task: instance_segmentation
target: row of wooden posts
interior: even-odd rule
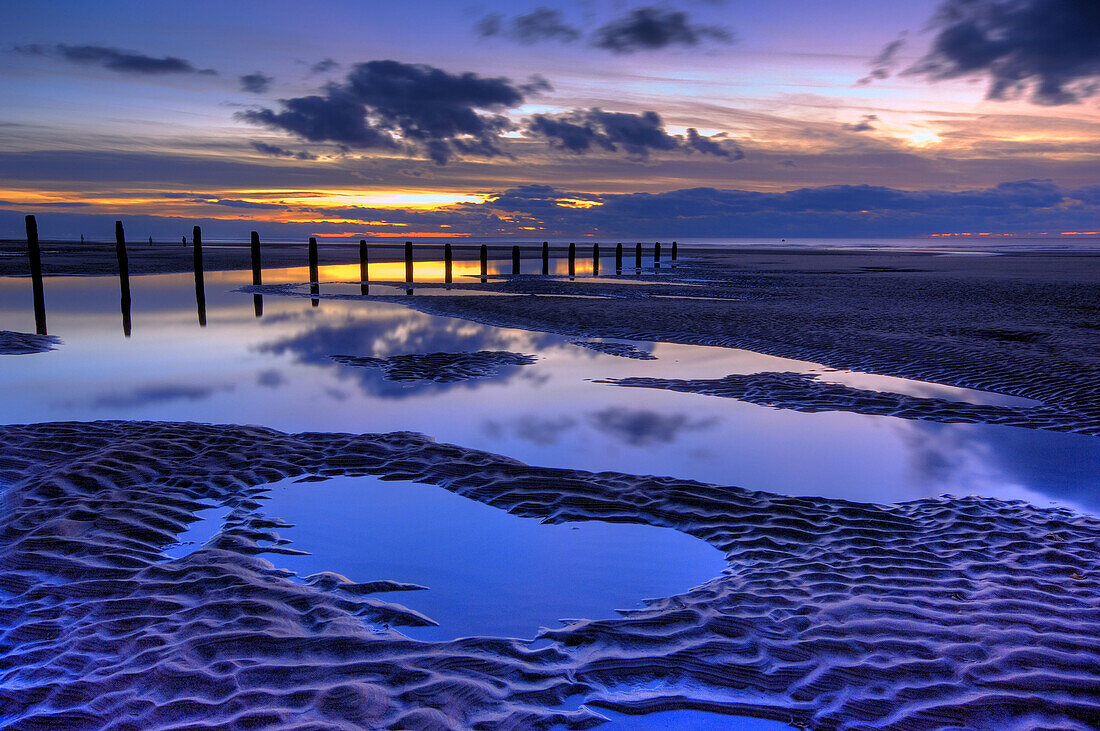
[[[36,333],[47,335],[40,248],[35,215],[26,215],[28,251],[32,280]],[[124,334],[129,337],[131,333],[129,272],[124,229],[121,221],[115,221],[116,251],[119,273]],[[201,228],[195,225],[192,239],[196,303],[200,327],[206,325],[205,293]],[[309,280],[313,307],[319,304],[319,288],[318,244],[315,237],[310,237],[308,243]],[[250,239],[250,249],[253,286],[262,286],[261,248],[258,232],[252,231]],[[368,246],[365,239],[359,241],[360,277],[362,295],[369,294]],[[407,240],[404,245],[405,281],[407,286],[414,284],[413,243]],[[453,255],[451,243],[444,245],[444,279],[447,284],[452,283]],[[488,273],[488,247],[483,243],[480,248],[480,273],[483,283]],[[574,277],[576,270],[576,244],[570,242],[568,250],[568,275]],[[513,276],[520,273],[521,248],[513,244],[511,252]],[[543,275],[549,275],[549,242],[543,241],[541,250]],[[623,243],[616,245],[615,264],[616,274],[623,272]],[[597,242],[592,248],[593,275],[599,276],[600,248]],[[636,242],[634,254],[636,270],[642,269],[643,246]],[[656,242],[653,251],[654,267],[661,268],[661,244]],[[262,296],[258,293],[253,296],[256,317],[262,316]],[[678,255],[677,241],[671,243],[671,260],[676,262]]]

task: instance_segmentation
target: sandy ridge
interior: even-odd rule
[[[774,495],[669,478],[537,468],[499,456],[434,442],[420,435],[283,434],[263,428],[139,422],[92,422],[0,427],[0,480],[7,481],[0,518],[0,710],[14,728],[103,726],[126,716],[144,728],[235,723],[285,727],[590,727],[600,719],[589,711],[553,711],[568,695],[635,711],[690,707],[808,722],[815,728],[1092,728],[1100,721],[1100,521],[1066,511],[980,498],[922,500],[890,507]],[[305,585],[290,582],[256,554],[295,550],[275,535],[279,520],[263,514],[263,484],[289,476],[369,474],[431,483],[512,512],[551,521],[602,519],[670,526],[705,539],[726,553],[730,569],[710,583],[613,620],[583,621],[545,633],[552,646],[533,652],[517,641],[484,638],[432,643],[411,642],[376,624],[423,621],[408,609],[367,597],[373,576],[350,592],[332,578]],[[185,559],[165,562],[159,553],[204,504],[234,507],[226,531]]]

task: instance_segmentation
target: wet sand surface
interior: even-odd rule
[[[409,432],[358,435],[177,422],[95,421],[1,426],[0,606],[5,614],[0,706],[14,728],[99,727],[126,716],[142,727],[227,724],[294,727],[587,728],[603,723],[599,708],[627,714],[689,712],[760,718],[811,728],[1095,728],[1100,721],[1100,520],[1082,512],[985,497],[926,498],[882,506],[821,497],[793,497],[692,480],[536,466]],[[637,358],[645,341],[734,347],[831,366],[1030,399],[1029,405],[974,404],[826,383],[824,378],[775,371],[703,378],[618,379],[618,385],[691,392],[696,399],[724,397],[800,412],[833,411],[1096,436],[1100,426],[1100,258],[1081,255],[944,256],[896,253],[699,252],[661,269],[627,273],[646,286],[593,278],[504,277],[455,285],[463,293],[377,297],[430,313],[592,342],[611,337],[635,342],[598,352]],[[397,630],[433,621],[388,594],[403,577],[323,575],[298,583],[263,557],[297,552],[261,499],[270,484],[289,477],[326,478],[360,475],[428,483],[503,510],[555,523],[598,520],[668,527],[702,539],[725,555],[727,570],[707,583],[610,619],[581,620],[542,633],[537,642],[489,637],[423,643]],[[223,528],[199,549],[167,561],[163,552],[212,505],[228,511]],[[462,368],[459,353],[421,353],[395,371],[423,378]],[[308,289],[272,285],[243,292],[309,298]]]

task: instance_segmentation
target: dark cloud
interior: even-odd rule
[[[875,129],[874,123],[878,121],[877,115],[872,114],[868,114],[862,116],[858,122],[852,123],[846,123],[841,125],[843,129],[853,132],[865,132]]]
[[[397,148],[402,146],[425,152],[438,164],[444,164],[456,154],[494,156],[502,154],[497,145],[500,134],[512,126],[500,113],[523,104],[525,95],[545,85],[545,81],[536,79],[529,85],[520,87],[503,77],[481,77],[473,73],[452,74],[431,66],[390,61],[372,61],[355,65],[341,84],[328,84],[323,94],[282,100],[280,112],[265,108],[241,112],[238,117],[248,122],[286,131],[313,142],[332,141],[351,148]]]
[[[708,40],[726,43],[732,42],[732,35],[726,30],[718,26],[690,24],[686,12],[667,10],[656,7],[643,7],[631,11],[624,16],[610,22],[596,30],[592,41],[594,46],[618,53],[630,53],[649,50],[657,50],[673,46],[697,46]]]
[[[477,31],[484,37],[503,35],[524,43],[533,43],[545,41],[573,42],[581,37],[581,32],[576,28],[565,23],[559,10],[542,7],[538,7],[530,13],[513,17],[507,23],[500,14],[486,15],[477,24]]]
[[[540,445],[557,444],[564,433],[573,429],[577,426],[576,420],[569,416],[551,417],[545,417],[534,415],[525,415],[506,422],[488,421],[482,425],[482,431],[495,439],[501,438],[505,433],[510,432],[515,438]]]
[[[199,69],[187,60],[172,56],[155,57],[110,47],[87,45],[78,46],[62,44],[47,46],[34,44],[15,47],[15,51],[25,54],[55,56],[72,63],[86,65],[95,65],[115,72],[144,75],[185,74],[215,74],[214,69]]]
[[[263,154],[278,157],[292,158],[302,160],[317,160],[317,155],[304,151],[293,151],[278,146],[256,141],[251,141],[250,144],[255,150]]]
[[[682,432],[711,428],[717,422],[713,419],[693,420],[683,414],[663,414],[658,412],[643,410],[632,410],[619,407],[612,407],[589,415],[589,422],[595,429],[608,434],[632,446],[643,446],[674,442]]]
[[[286,207],[280,204],[255,202],[233,199],[215,199],[213,200],[202,200],[194,201],[214,205],[236,208],[268,210],[278,210]]]
[[[897,54],[904,46],[906,42],[904,32],[901,37],[887,44],[871,62],[869,73],[856,82],[861,85],[865,85],[876,79],[884,79],[891,75],[897,63]]]
[[[934,79],[985,76],[989,79],[987,99],[1005,99],[1019,95],[1029,89],[1033,103],[1048,105],[1072,103],[1100,92],[1100,3],[1095,0],[943,0],[931,24],[936,31],[929,52],[906,72]]]
[[[258,385],[268,388],[278,388],[285,384],[287,380],[280,370],[276,369],[267,369],[257,374],[256,381]]]
[[[310,68],[310,72],[314,74],[321,74],[336,69],[340,64],[331,58],[326,58],[313,64]]]
[[[261,72],[254,72],[254,73],[243,75],[239,78],[242,90],[251,93],[260,94],[266,92],[274,80],[274,77],[266,75]]]
[[[650,111],[639,114],[608,112],[598,109],[587,109],[559,115],[535,114],[528,121],[528,131],[535,136],[544,138],[557,148],[580,154],[596,149],[614,152],[621,149],[631,156],[644,159],[653,151],[691,151],[735,159],[743,157],[741,150],[730,140],[717,140],[699,135],[695,129],[690,129],[687,136],[671,135],[664,128],[662,120],[656,112]]]

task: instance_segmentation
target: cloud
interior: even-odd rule
[[[487,15],[477,23],[477,31],[484,37],[503,35],[523,43],[535,43],[545,41],[573,42],[581,37],[581,32],[576,28],[565,23],[559,10],[539,6],[531,12],[513,17],[507,24],[500,14]]]
[[[589,422],[594,428],[610,435],[631,446],[643,446],[674,442],[682,432],[711,428],[717,422],[713,419],[693,420],[683,414],[664,414],[654,411],[625,409],[620,407],[612,407],[589,415]]]
[[[556,148],[579,154],[598,149],[613,152],[622,150],[632,157],[645,159],[653,151],[688,151],[735,159],[743,157],[742,151],[731,141],[702,136],[694,129],[690,129],[687,136],[671,135],[664,128],[662,120],[656,112],[650,111],[639,114],[608,112],[596,108],[556,115],[536,114],[528,120],[527,129],[532,135],[546,139]]]
[[[242,90],[251,93],[260,94],[266,92],[274,80],[274,77],[266,75],[261,72],[255,72],[253,73],[244,75],[239,78]]]
[[[190,62],[184,59],[172,56],[155,57],[105,46],[83,45],[78,46],[62,44],[51,46],[34,44],[14,47],[16,52],[32,55],[54,56],[75,64],[99,66],[108,70],[121,73],[144,75],[185,74],[199,74],[212,75],[217,73],[212,69],[198,69]]]
[[[184,384],[164,384],[143,386],[124,392],[105,393],[91,400],[91,405],[95,407],[120,408],[137,408],[160,403],[179,400],[196,401],[209,398],[221,391],[232,390],[233,386],[195,386]]]
[[[255,150],[263,154],[275,157],[281,157],[292,158],[300,160],[317,160],[317,155],[304,151],[293,151],[278,146],[256,141],[251,141],[250,144]]]
[[[1047,105],[1074,103],[1100,92],[1100,6],[1096,0],[944,0],[930,23],[936,32],[928,53],[906,72],[935,80],[977,76],[988,76],[987,98],[998,100],[1019,96],[1029,89],[1032,103]]]
[[[240,112],[238,118],[251,123],[286,131],[313,142],[331,141],[352,148],[368,149],[405,147],[424,152],[437,164],[443,165],[454,156],[466,154],[490,157],[502,154],[497,144],[500,134],[511,128],[511,123],[499,113],[520,106],[526,95],[544,87],[545,80],[534,80],[531,85],[516,85],[504,77],[481,77],[473,73],[453,74],[431,66],[386,60],[361,63],[354,65],[343,83],[326,85],[323,94],[282,100],[281,111],[264,108]]]
[[[857,81],[857,84],[864,85],[876,79],[884,79],[891,75],[897,63],[897,54],[906,45],[905,32],[899,38],[887,44],[870,63],[871,68],[868,74]]]
[[[340,64],[331,58],[326,58],[311,65],[310,69],[310,73],[315,74],[321,74],[336,69]]]
[[[874,123],[880,120],[877,115],[871,114],[867,114],[862,116],[858,122],[852,123],[845,123],[841,125],[843,129],[853,132],[861,132],[870,131],[875,129]]]
[[[649,6],[636,9],[596,30],[592,41],[594,46],[622,54],[640,51],[657,50],[673,46],[697,46],[708,40],[725,43],[731,43],[734,37],[726,30],[718,26],[689,24],[686,12],[674,11]]]

